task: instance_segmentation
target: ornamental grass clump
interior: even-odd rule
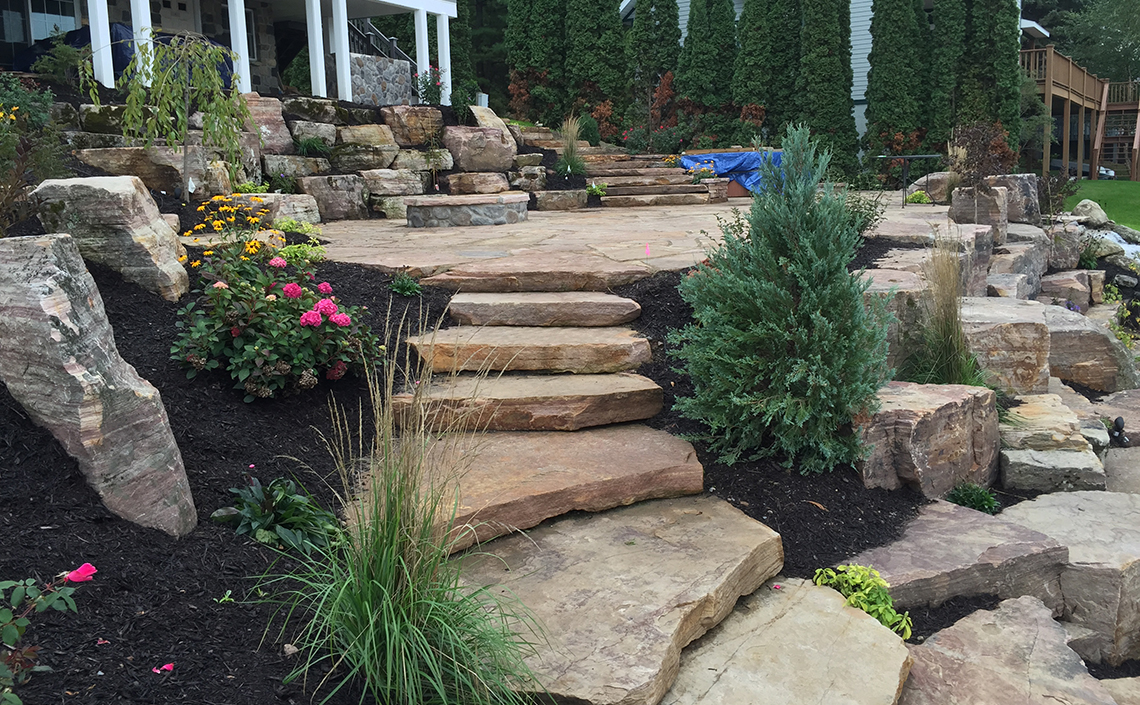
[[[370,375],[371,408],[351,422],[344,409],[332,402],[333,434],[326,440],[343,484],[347,524],[339,541],[302,557],[290,573],[269,577],[262,583],[282,610],[281,636],[301,649],[305,657],[286,681],[304,680],[307,690],[324,693],[322,703],[350,684],[360,689],[361,702],[426,704],[513,705],[534,702],[518,690],[541,691],[523,658],[534,652],[528,637],[537,630],[531,617],[515,602],[461,582],[461,561],[449,559],[457,537],[452,528],[456,514],[461,456],[456,444],[468,437],[469,419],[459,419],[444,430],[431,421],[425,390],[430,386],[430,369],[405,382],[405,389],[414,390],[411,407],[397,413],[391,404],[396,366],[388,363],[382,376]],[[404,338],[401,331],[389,337],[389,345]],[[407,359],[403,369],[415,369]]]
[[[188,379],[204,370],[225,369],[246,393],[246,402],[316,387],[321,376],[328,380],[338,380],[353,366],[360,368],[374,363],[378,356],[378,338],[360,320],[362,310],[339,301],[329,281],[313,285],[314,273],[308,270],[309,260],[281,254],[284,241],[278,231],[257,231],[266,210],[259,207],[262,199],[218,196],[198,208],[204,219],[185,235],[210,234],[215,243],[187,263],[199,277],[198,298],[180,311],[179,334],[171,350],[172,358],[188,366]]]
[[[561,127],[562,135],[562,153],[555,165],[555,172],[563,176],[576,175],[586,175],[585,163],[578,151],[578,142],[580,135],[580,122],[578,117],[572,116],[565,119]]]
[[[783,457],[786,466],[797,465],[802,473],[822,472],[857,461],[864,453],[858,434],[852,432],[852,421],[876,410],[876,391],[888,377],[886,332],[889,319],[882,297],[863,298],[869,281],[847,271],[861,238],[846,210],[844,193],[818,187],[832,157],[828,151],[820,151],[806,128],[788,128],[781,167],[765,161],[761,168],[761,185],[747,219],[722,224],[724,242],[679,285],[682,296],[693,308],[694,322],[670,336],[675,352],[693,382],[694,395],[677,400],[681,414],[707,424],[710,447],[726,463],[769,457]]]

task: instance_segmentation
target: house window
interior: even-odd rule
[[[246,37],[250,61],[258,61],[258,50],[256,26],[256,17],[252,8],[246,8]],[[228,16],[228,3],[222,3],[221,7],[227,18]]]
[[[69,31],[77,28],[76,13],[76,8],[74,0],[30,0],[30,20],[31,40],[35,41],[47,38],[57,31]]]

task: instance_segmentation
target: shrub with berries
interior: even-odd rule
[[[233,205],[239,199],[219,197],[199,209],[205,213],[206,230],[213,230],[221,239],[189,264],[199,276],[199,297],[180,311],[182,318],[177,324],[181,331],[172,349],[172,357],[188,367],[189,379],[204,370],[224,368],[246,394],[246,402],[316,387],[321,376],[329,380],[341,379],[351,367],[375,363],[380,349],[379,339],[360,320],[361,309],[340,302],[330,282],[313,283],[314,275],[307,260],[289,261],[278,253],[284,243],[277,231],[256,231],[257,222],[246,222],[247,228],[236,227],[245,204]],[[236,207],[238,215],[221,228],[214,225],[220,208],[224,218],[232,217]]]

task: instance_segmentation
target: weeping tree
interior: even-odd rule
[[[204,173],[207,150],[216,150],[230,166],[232,176],[236,176],[236,165],[242,164],[241,135],[245,127],[252,119],[246,100],[237,87],[240,78],[235,74],[226,75],[237,57],[230,49],[213,43],[199,35],[177,35],[152,44],[138,43],[132,59],[116,85],[127,97],[122,117],[123,135],[149,147],[162,140],[167,147],[181,147],[183,160],[183,194],[192,193],[190,135],[189,117],[196,111],[202,114],[201,166]],[[96,107],[101,104],[91,64],[84,62],[82,82]]]

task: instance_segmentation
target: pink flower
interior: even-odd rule
[[[213,284],[213,288],[218,289],[229,289],[228,285],[222,281],[218,281]]]
[[[342,361],[337,361],[337,363],[326,372],[326,378],[329,380],[337,380],[343,377],[347,369],[346,363]]]
[[[311,310],[304,313],[300,318],[300,326],[307,326],[318,327],[323,323],[323,319],[320,313],[315,310]]]
[[[295,283],[289,283],[284,285],[282,290],[284,295],[288,298],[295,299],[300,298],[303,292],[303,290],[301,286]]]
[[[284,258],[278,256],[271,259],[268,263],[269,266],[281,269],[286,267],[288,263]]]
[[[78,568],[68,573],[64,580],[70,582],[81,582],[90,581],[93,575],[98,572],[96,568],[89,563],[84,563]]]
[[[339,311],[337,304],[330,299],[327,298],[319,300],[312,309],[326,316],[331,316]]]
[[[321,282],[317,287],[319,292],[326,295],[331,294],[333,290],[331,286],[328,282]]]
[[[160,667],[152,668],[152,672],[158,674],[164,671],[168,672],[172,672],[174,667],[174,663],[168,663]]]
[[[351,319],[347,314],[341,313],[337,313],[329,316],[330,321],[340,327],[346,327],[351,325]]]

